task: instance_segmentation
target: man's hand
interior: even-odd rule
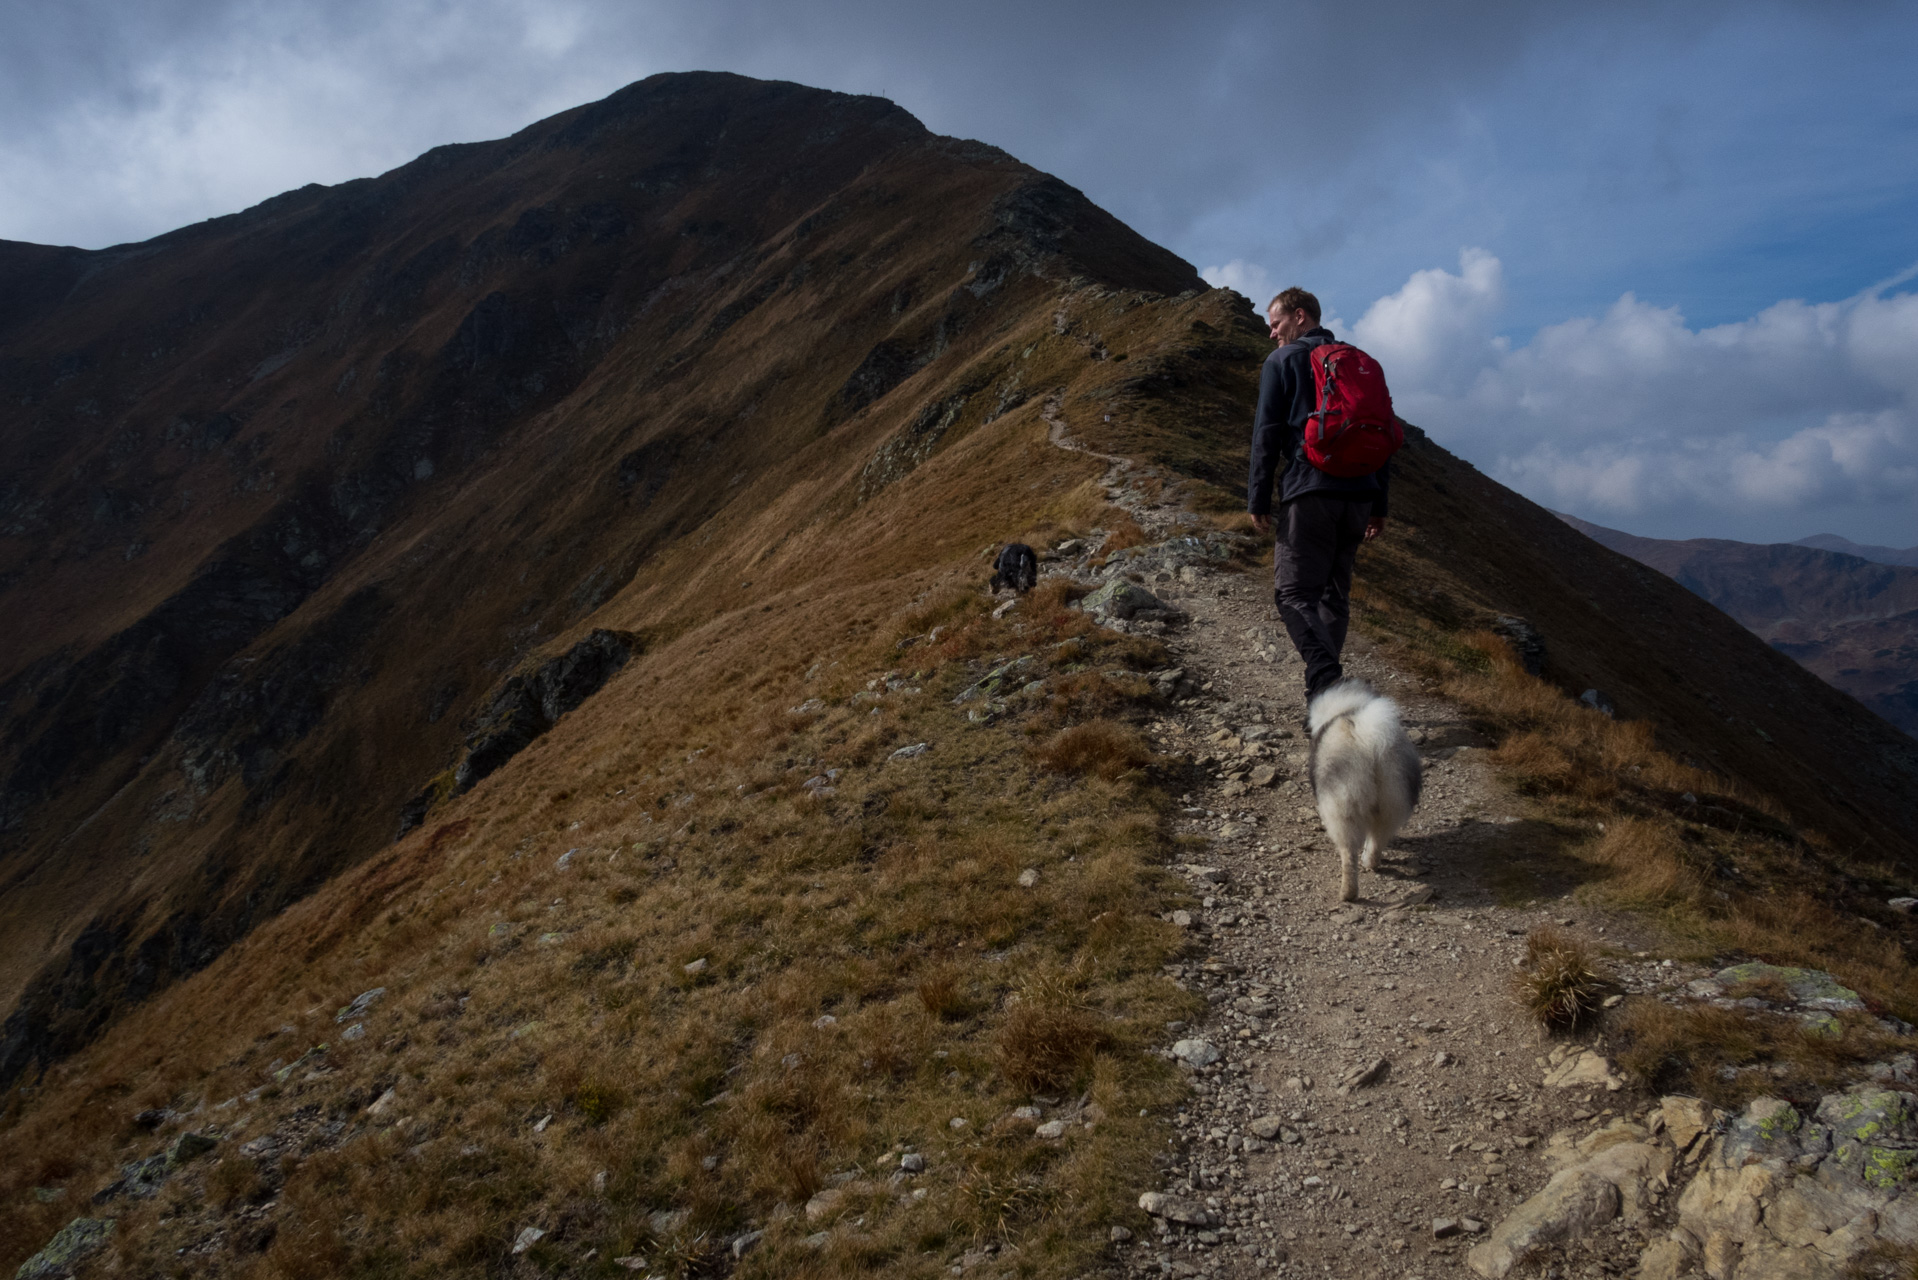
[[[1378,536],[1384,529],[1386,522],[1386,517],[1373,517],[1368,520],[1363,533],[1363,539],[1368,541]]]
[[[1254,528],[1261,534],[1269,534],[1272,530],[1272,523],[1269,515],[1257,514],[1250,514],[1250,519]]]

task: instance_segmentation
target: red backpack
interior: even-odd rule
[[[1380,469],[1404,444],[1404,432],[1392,408],[1392,400],[1381,369],[1375,359],[1353,345],[1326,341],[1311,348],[1311,365],[1315,381],[1317,410],[1310,415],[1303,434],[1303,453],[1308,462],[1329,475],[1352,478],[1368,475]]]

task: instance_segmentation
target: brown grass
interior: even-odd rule
[[[999,1072],[1013,1087],[1029,1093],[1075,1091],[1087,1083],[1097,1053],[1108,1047],[1112,1040],[1097,1016],[1078,1001],[1069,984],[1054,976],[1042,975],[1026,982],[1008,1010],[996,1038]]]
[[[1040,768],[1056,773],[1091,774],[1110,781],[1143,770],[1151,761],[1151,754],[1135,729],[1113,721],[1101,719],[1059,730],[1032,751],[1033,759]]]
[[[1147,544],[1152,540],[1142,527],[1129,515],[1119,514],[1109,523],[1107,535],[1100,548],[1102,557],[1109,557],[1113,552]]]
[[[65,1184],[85,1191],[161,1142],[125,1125],[140,1106],[215,1104],[265,1084],[273,1067],[326,1041],[318,1079],[301,1071],[254,1103],[248,1134],[271,1132],[308,1107],[349,1122],[341,1146],[287,1164],[278,1237],[246,1263],[262,1275],[473,1275],[498,1269],[524,1225],[566,1226],[526,1256],[549,1269],[583,1252],[703,1255],[749,1226],[769,1229],[749,1274],[940,1273],[945,1252],[980,1232],[1005,1233],[1052,1275],[1084,1270],[1110,1222],[1128,1218],[1181,1081],[1135,1048],[1149,1028],[1190,1013],[1191,998],[1158,975],[1177,937],[1159,920],[1163,801],[1141,770],[1150,759],[1132,728],[1094,713],[1139,714],[1151,695],[1128,671],[1164,660],[1158,642],[1094,629],[1055,586],[996,621],[977,592],[930,585],[908,610],[874,613],[869,631],[754,695],[780,709],[820,696],[824,709],[781,719],[645,683],[618,716],[592,703],[414,836],[259,931],[189,983],[158,995],[98,1046],[50,1077],[0,1134],[0,1235],[41,1240],[58,1225],[11,1193],[26,1170],[10,1153],[60,1144],[75,1153]],[[180,1212],[127,1219],[120,1245],[131,1270],[153,1270],[273,1185],[232,1149],[179,1175]],[[927,1202],[865,1204],[859,1242],[815,1254],[779,1213],[908,1143],[934,1156]],[[1060,1149],[992,1126],[1034,1090],[1072,1088],[1127,1118]],[[1035,653],[1050,695],[1019,701],[1005,722],[975,724],[947,699],[998,658]],[[332,1012],[361,990],[385,985],[363,1041],[340,1042]],[[1007,991],[1007,973],[1070,972],[1072,987]],[[852,701],[890,671],[927,690]],[[815,801],[798,784],[829,767],[842,770],[834,796]],[[890,750],[916,740],[935,744],[925,757],[889,763]],[[362,1108],[390,1086],[399,1100],[373,1122]],[[1076,786],[1060,788],[1041,760],[1075,769]],[[952,1116],[971,1117],[976,1138],[953,1137]],[[655,1213],[687,1215],[660,1232]]]
[[[1608,1018],[1607,1027],[1618,1048],[1617,1062],[1654,1092],[1678,1092],[1702,1097],[1733,1111],[1758,1095],[1782,1096],[1804,1105],[1856,1078],[1858,1068],[1900,1051],[1900,1042],[1866,1015],[1839,1015],[1840,1035],[1815,1034],[1795,1017],[1692,1003],[1672,1004],[1646,997],[1630,997]]]
[[[1547,927],[1532,930],[1527,936],[1524,963],[1511,979],[1514,997],[1541,1024],[1553,1030],[1571,1031],[1594,1019],[1610,986],[1584,946],[1561,931]]]

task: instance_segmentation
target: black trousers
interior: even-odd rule
[[[1275,600],[1279,616],[1305,666],[1306,693],[1308,700],[1343,675],[1340,659],[1349,626],[1351,582],[1356,555],[1372,510],[1369,496],[1359,500],[1308,493],[1282,506],[1276,517]]]

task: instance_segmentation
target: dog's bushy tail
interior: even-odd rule
[[[1380,699],[1370,685],[1360,679],[1348,678],[1331,685],[1311,700],[1308,713],[1308,731],[1315,736],[1332,721],[1347,714],[1355,714]],[[1397,713],[1396,706],[1385,699],[1385,704],[1391,709],[1392,721],[1396,724]]]

